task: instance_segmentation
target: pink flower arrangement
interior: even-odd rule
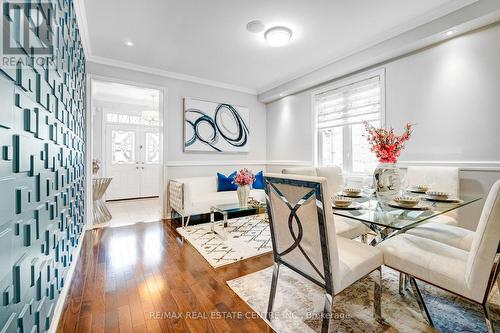
[[[254,183],[255,177],[252,172],[245,168],[240,170],[239,170],[234,178],[234,182],[240,186],[251,185]]]
[[[367,134],[365,135],[371,147],[371,151],[374,152],[380,163],[396,163],[406,141],[410,140],[413,125],[410,122],[405,125],[404,133],[398,136],[394,134],[394,130],[392,127],[388,130],[381,128],[376,128],[365,121],[364,124]]]

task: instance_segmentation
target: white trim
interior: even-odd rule
[[[239,161],[233,160],[231,161],[168,161],[166,165],[168,167],[187,167],[210,166],[237,166],[258,165],[265,166],[268,162],[264,160],[260,161],[247,161],[243,160]]]
[[[399,161],[398,164],[400,167],[405,168],[409,166],[449,166],[458,167],[462,171],[487,171],[500,172],[500,161]]]
[[[310,161],[290,160],[271,160],[267,161],[266,165],[277,166],[312,166],[315,164],[311,161]]]
[[[446,3],[438,7],[409,20],[404,23],[377,35],[368,42],[363,45],[345,53],[340,56],[337,56],[326,61],[307,70],[297,72],[287,77],[257,89],[258,96],[260,95],[297,79],[331,64],[351,56],[355,54],[370,48],[378,44],[426,24],[434,20],[449,14],[479,1],[480,0],[454,0]]]
[[[91,62],[104,65],[130,70],[173,79],[181,80],[214,87],[240,92],[253,95],[257,95],[257,90],[249,88],[212,80],[202,78],[185,74],[167,71],[156,68],[144,66],[112,59],[103,57],[93,56],[87,56],[87,62]]]
[[[69,289],[72,284],[72,280],[77,262],[78,262],[84,238],[87,231],[89,227],[85,227],[82,232],[77,246],[73,253],[73,260],[69,266],[68,270],[65,277],[65,283],[59,295],[54,309],[54,313],[49,328],[48,333],[55,333],[59,324],[60,318],[62,314],[64,307],[67,295],[68,295]]]
[[[168,140],[167,130],[168,124],[168,114],[167,110],[168,96],[168,88],[164,86],[153,85],[135,81],[121,79],[119,78],[104,76],[93,74],[88,74],[88,82],[92,83],[92,80],[117,83],[158,90],[160,93],[160,97],[159,101],[160,121],[163,127],[162,137],[163,137],[162,143],[163,159],[161,164],[160,191],[159,195],[163,208],[163,214],[162,218],[166,218],[166,193],[165,195],[167,180],[168,180],[167,169],[165,166],[167,160]],[[87,124],[87,133],[90,133],[93,125],[93,117],[86,117],[91,119],[90,124]],[[90,113],[92,114],[91,94],[87,96],[89,100],[87,105],[90,106]],[[90,160],[90,166],[92,162],[92,154],[86,158]],[[92,184],[90,179],[90,188],[92,188]],[[105,162],[101,164],[105,167]]]
[[[87,23],[87,18],[85,6],[83,2],[85,0],[73,0],[73,6],[76,16],[75,14],[78,25],[78,28],[80,32],[80,36],[83,49],[86,56],[89,57],[91,56],[91,45],[89,37],[89,33]]]

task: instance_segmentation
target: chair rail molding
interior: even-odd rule
[[[239,166],[252,165],[265,165],[267,164],[265,160],[260,160],[262,161],[256,160],[231,160],[219,161],[210,160],[206,161],[170,161],[166,163],[166,167],[187,167],[210,166],[231,166],[235,165]]]
[[[449,166],[458,167],[462,171],[489,171],[500,172],[500,161],[432,161],[425,160],[421,161],[402,161],[398,162],[398,165],[403,168],[410,166],[420,166],[424,165],[435,166]]]
[[[268,160],[265,165],[278,166],[312,166],[315,164],[311,161],[299,160]]]

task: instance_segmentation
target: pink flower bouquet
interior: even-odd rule
[[[371,147],[371,151],[374,152],[380,163],[396,163],[406,141],[410,139],[412,132],[412,123],[406,123],[404,133],[398,136],[394,134],[394,130],[392,127],[388,130],[381,128],[376,128],[365,121],[364,124],[367,134],[365,135]]]
[[[240,170],[239,170],[234,178],[234,182],[240,186],[251,185],[252,185],[255,179],[255,177],[252,172],[245,168]]]

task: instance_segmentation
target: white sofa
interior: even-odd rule
[[[231,191],[217,192],[217,176],[210,176],[208,177],[194,177],[174,179],[169,182],[169,205],[170,209],[180,214],[183,219],[183,226],[187,225],[191,215],[205,214],[210,212],[210,207],[214,205],[233,204],[238,204],[238,199],[236,191]],[[260,201],[265,201],[265,190],[252,189],[249,196]],[[184,223],[184,218],[188,219]]]

